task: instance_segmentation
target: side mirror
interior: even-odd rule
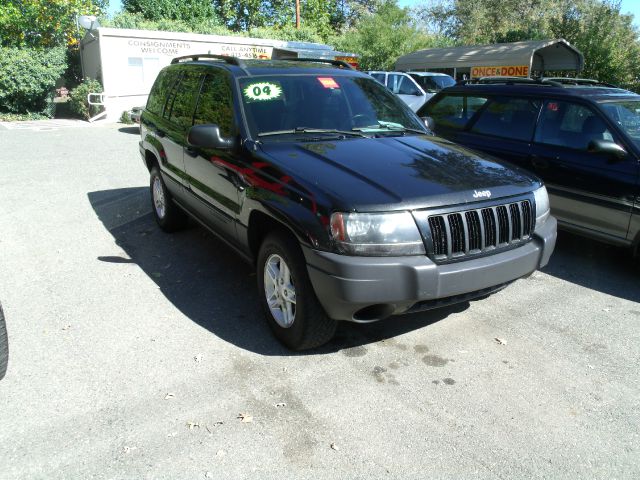
[[[599,139],[595,139],[590,141],[587,147],[587,151],[591,153],[597,153],[608,154],[613,158],[619,160],[624,159],[627,155],[627,151],[621,146],[614,142],[607,140]]]
[[[435,129],[435,122],[433,118],[428,116],[424,117],[421,117],[421,118],[429,130],[434,131]]]
[[[233,147],[235,143],[234,138],[227,138],[222,136],[218,125],[214,124],[195,125],[189,129],[187,140],[188,144],[191,146],[209,149],[229,149]]]

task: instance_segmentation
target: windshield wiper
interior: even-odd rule
[[[410,132],[420,134],[428,134],[428,132],[421,130],[403,126],[403,125],[393,122],[378,121],[378,124],[364,127],[360,127],[352,129],[355,131],[373,132],[375,130],[389,131],[396,132]]]
[[[283,130],[264,132],[258,133],[258,137],[271,136],[293,134],[305,133],[332,134],[337,134],[347,136],[356,136],[360,137],[369,138],[368,136],[363,133],[356,131],[347,131],[332,129],[323,129],[303,127],[297,127],[293,129]]]

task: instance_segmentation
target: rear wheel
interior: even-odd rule
[[[316,297],[309,279],[304,258],[297,241],[283,233],[277,232],[268,235],[262,244],[259,253],[257,279],[260,298],[267,321],[275,335],[284,345],[293,350],[302,350],[314,348],[323,345],[332,339],[335,333],[337,322],[327,316]]]
[[[4,377],[7,369],[8,361],[8,341],[5,320],[1,304],[0,306],[0,380]]]
[[[172,232],[185,227],[188,220],[187,216],[173,201],[171,194],[168,190],[163,180],[158,166],[156,165],[150,170],[150,184],[152,209],[157,223],[165,232]]]

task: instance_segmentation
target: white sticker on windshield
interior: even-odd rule
[[[261,82],[259,83],[253,83],[246,86],[243,90],[243,94],[248,101],[265,101],[274,100],[280,98],[282,94],[282,87],[276,83],[268,82]]]

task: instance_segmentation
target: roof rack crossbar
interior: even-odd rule
[[[464,80],[457,82],[457,85],[477,84],[495,84],[518,85],[544,85],[549,86],[562,87],[562,84],[554,79],[545,79],[522,77],[482,77],[476,79]]]
[[[227,56],[214,54],[195,54],[193,55],[189,55],[178,57],[176,57],[171,60],[171,64],[180,63],[184,61],[197,61],[201,59],[212,59],[224,61],[225,63],[237,66],[241,68],[246,68],[246,66],[242,60],[236,57]]]
[[[346,62],[340,60],[328,59],[306,58],[288,58],[285,60],[289,61],[312,62],[325,63],[333,65],[337,67],[353,70],[352,66]]]

